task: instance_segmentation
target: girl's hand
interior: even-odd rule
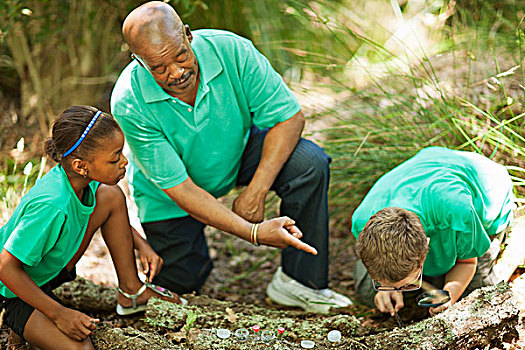
[[[257,239],[259,244],[262,244],[282,249],[291,246],[317,256],[317,250],[313,247],[301,241],[300,238],[303,236],[301,231],[295,226],[295,222],[291,219],[287,217],[281,217],[269,220],[263,222],[259,225]]]
[[[69,308],[63,307],[59,312],[53,321],[56,325],[59,330],[74,340],[78,341],[82,341],[91,335],[96,328],[96,323],[100,322],[98,319],[94,319],[78,311]]]
[[[143,273],[147,276],[147,281],[151,283],[153,279],[160,271],[163,264],[163,260],[153,249],[146,241],[142,241],[144,242],[137,247],[141,264],[143,269]]]

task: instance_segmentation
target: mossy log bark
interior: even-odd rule
[[[487,344],[499,345],[502,341],[509,342],[519,336],[516,329],[519,316],[519,310],[514,299],[514,294],[508,285],[503,282],[495,286],[482,288],[473,292],[466,298],[441,314],[404,328],[397,328],[391,331],[359,339],[368,349],[389,349],[393,350],[402,349],[421,350],[453,349],[458,350],[478,348],[484,348]]]
[[[96,350],[119,350],[123,349],[130,350],[155,350],[178,349],[183,349],[177,346],[176,346],[166,337],[157,333],[138,330],[132,327],[122,328],[117,328],[106,325],[99,325],[96,331],[91,337],[92,342]]]
[[[357,336],[357,331],[360,323],[353,315],[326,315],[310,314],[299,311],[288,310],[284,311],[259,307],[252,305],[219,301],[205,296],[197,296],[185,295],[189,303],[186,307],[165,302],[157,299],[151,301],[146,312],[146,322],[151,326],[164,328],[175,331],[185,328],[193,328],[187,339],[191,348],[196,350],[203,349],[297,349],[301,340],[308,339],[316,342],[316,348],[322,348],[330,345],[326,339],[326,334],[331,330],[336,329],[340,331],[343,337],[349,338]],[[259,325],[262,330],[271,330],[276,333],[279,326],[285,327],[286,332],[281,340],[268,344],[249,338],[241,343],[233,335],[235,329],[244,328],[251,329],[253,325]],[[215,331],[220,328],[225,328],[231,330],[232,336],[225,340],[218,338]],[[195,321],[188,325],[188,315],[196,315]]]
[[[204,296],[185,295],[189,302],[185,307],[152,299],[146,312],[146,324],[141,331],[130,327],[122,329],[101,325],[92,337],[96,349],[119,349],[126,344],[126,349],[211,349],[300,349],[300,341],[304,339],[314,340],[317,349],[332,348],[325,338],[329,330],[338,329],[343,337],[337,348],[354,350],[369,349],[426,349],[469,349],[502,342],[509,342],[518,336],[516,329],[519,310],[514,300],[514,296],[508,285],[501,283],[496,286],[480,289],[441,314],[409,326],[368,336],[358,336],[359,321],[351,315],[315,315],[297,311],[283,311],[215,300]],[[71,283],[57,290],[57,294],[70,305],[85,311],[114,311],[116,291],[80,280]],[[233,331],[238,328],[249,328],[256,323],[262,328],[274,330],[282,325],[287,331],[282,339],[269,345],[250,339],[240,343],[233,335],[224,341],[216,336],[216,328],[225,328]],[[190,322],[187,315],[196,315],[195,321]]]
[[[77,310],[90,313],[99,313],[114,312],[117,302],[117,293],[115,289],[104,286],[97,285],[90,281],[81,277],[77,277],[73,282],[66,283],[54,290],[54,293],[60,298],[64,305]]]

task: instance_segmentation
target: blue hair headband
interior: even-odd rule
[[[62,155],[62,159],[63,158],[67,156],[75,150],[81,143],[85,138],[91,129],[95,122],[101,114],[102,112],[98,110],[86,128],[77,142],[68,150]]]

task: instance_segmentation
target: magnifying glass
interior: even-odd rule
[[[418,305],[424,307],[436,307],[444,304],[450,301],[450,295],[448,291],[442,290],[432,290],[423,293],[419,295],[416,299]]]

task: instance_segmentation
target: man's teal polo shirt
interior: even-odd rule
[[[135,61],[131,62],[120,75],[111,96],[111,110],[123,130],[131,150],[129,179],[138,208],[141,222],[150,222],[186,216],[185,212],[161,190],[179,185],[189,177],[199,186],[217,198],[229,192],[235,185],[243,152],[247,142],[252,124],[260,128],[271,127],[290,118],[300,110],[300,106],[290,90],[265,57],[260,54],[250,41],[229,32],[217,30],[195,30],[193,34],[192,48],[197,58],[200,71],[200,81],[194,107],[170,96],[157,84],[149,72]]]
[[[423,274],[430,276],[437,276],[447,273],[455,264],[457,259],[467,259],[482,256],[490,246],[490,236],[499,232],[508,226],[513,217],[514,200],[512,181],[505,167],[496,163],[477,153],[452,150],[440,147],[430,147],[422,150],[416,155],[381,177],[374,185],[352,216],[352,233],[356,240],[371,216],[385,207],[398,207],[412,211],[419,217],[426,234],[430,239],[429,250],[424,263]]]

